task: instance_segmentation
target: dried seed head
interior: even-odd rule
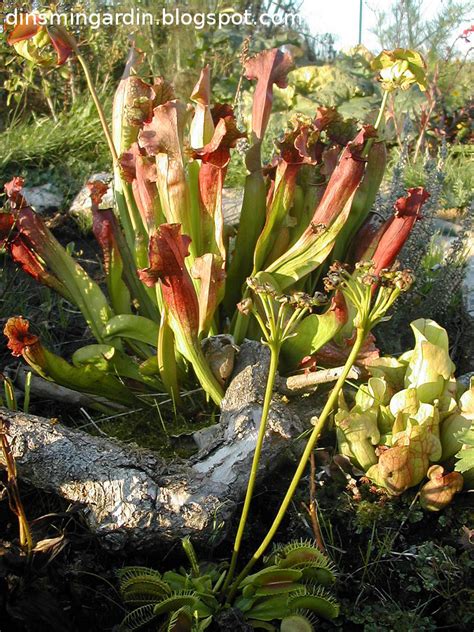
[[[415,279],[413,272],[409,269],[405,269],[400,271],[396,273],[396,276],[394,282],[397,288],[404,292],[408,291]]]
[[[307,296],[304,291],[293,291],[290,296],[291,296],[291,298],[292,302],[296,303],[300,300]]]
[[[330,266],[329,271],[342,272],[347,272],[349,269],[349,265],[345,263],[343,263],[339,261],[336,261]]]
[[[325,291],[328,292],[344,286],[347,278],[347,265],[336,261],[330,267],[328,271],[327,276],[323,279],[324,287]]]
[[[248,38],[245,38],[242,44],[240,53],[239,57],[239,61],[243,67],[250,57],[249,49],[250,45],[250,37],[246,37]]]
[[[355,269],[358,273],[362,275],[367,274],[373,274],[375,267],[374,262],[372,261],[360,261],[355,264]]]
[[[315,235],[319,235],[323,233],[327,228],[326,224],[320,223],[316,223],[312,221],[311,220],[310,226],[312,231]]]
[[[370,286],[374,286],[378,283],[379,279],[376,275],[370,274],[364,274],[364,275],[360,277],[360,282],[365,285]]]
[[[324,294],[321,292],[315,292],[312,298],[312,302],[313,306],[320,306],[326,304],[328,301],[328,297]]]
[[[296,307],[302,309],[310,309],[313,305],[312,297],[308,294],[300,291],[296,291],[291,294],[291,304]]]
[[[411,270],[407,269],[403,270],[395,270],[382,270],[380,274],[380,280],[383,287],[396,288],[405,293],[411,286],[414,280],[414,276]]]
[[[251,298],[246,298],[237,304],[237,308],[239,312],[246,316],[247,316],[251,313],[253,306],[253,302]]]
[[[259,285],[258,280],[257,281],[256,277],[248,277],[246,281],[249,288],[255,291],[257,291],[257,289]]]
[[[276,291],[274,287],[270,282],[266,281],[267,282],[264,282],[262,286],[259,287],[263,288],[260,290],[267,294],[271,295],[275,295],[276,293]]]
[[[379,277],[381,286],[386,287],[393,287],[393,283],[396,275],[398,273],[394,270],[390,269],[382,269],[380,272]]]
[[[247,284],[250,289],[257,294],[270,296],[276,299],[279,294],[273,284],[269,281],[260,281],[260,279],[256,277],[248,277],[247,280]]]
[[[342,279],[337,275],[333,274],[329,275],[323,279],[324,291],[329,292],[334,291],[342,286]]]

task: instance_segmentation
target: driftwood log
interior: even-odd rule
[[[2,410],[1,414],[7,424],[19,475],[38,488],[55,492],[68,500],[82,505],[87,523],[106,548],[117,550],[129,546],[144,550],[190,535],[197,543],[216,542],[225,537],[231,518],[244,496],[259,425],[269,362],[269,351],[258,342],[245,341],[239,354],[233,376],[223,401],[220,423],[194,434],[199,451],[191,460],[167,462],[153,452],[124,444],[112,439],[93,436],[40,417]],[[294,439],[300,434],[302,427],[296,401],[284,400],[277,393],[272,403],[261,461],[261,476],[274,470],[296,445]],[[316,413],[313,397],[313,408],[306,403],[308,417]]]

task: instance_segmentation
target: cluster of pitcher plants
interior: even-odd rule
[[[315,108],[314,118],[294,115],[282,137],[276,141],[274,159],[264,164],[262,148],[272,109],[273,87],[285,88],[294,63],[289,50],[271,49],[243,59],[243,75],[255,84],[249,130],[240,130],[232,105],[212,102],[210,67],[204,67],[187,103],[175,98],[173,87],[163,76],[147,82],[146,57],[137,42],[132,43],[123,75],[115,95],[110,129],[86,63],[73,36],[61,27],[40,23],[32,13],[9,32],[8,41],[27,59],[43,66],[61,65],[72,55],[82,67],[110,150],[114,173],[114,206],[106,209],[103,202],[107,187],[99,181],[89,182],[93,230],[103,252],[106,292],[60,244],[29,204],[19,177],[4,186],[8,202],[0,218],[0,239],[23,270],[79,308],[96,342],[76,350],[69,362],[45,348],[24,317],[11,317],[5,328],[9,348],[44,378],[97,397],[96,408],[133,406],[138,401],[153,404],[153,393],[169,393],[177,407],[181,405],[181,392],[198,381],[209,399],[219,406],[232,368],[232,356],[243,337],[259,339],[270,348],[271,361],[254,458],[230,566],[220,572],[214,568],[203,575],[191,552],[191,574],[158,576],[142,569],[122,573],[123,593],[145,609],[127,621],[144,623],[163,615],[168,630],[204,630],[222,604],[237,606],[253,627],[276,629],[270,621],[282,619],[281,630],[311,630],[311,618],[300,612],[303,608],[331,618],[337,616],[337,608],[316,585],[332,582],[332,569],[311,545],[301,543],[269,558],[263,571],[250,576],[251,569],[267,550],[283,518],[319,436],[338,401],[341,409],[336,419],[343,449],[376,481],[387,486],[380,463],[372,453],[373,435],[355,438],[352,428],[355,411],[346,410],[341,393],[349,371],[371,339],[371,330],[382,320],[400,293],[410,288],[412,272],[396,268],[396,260],[429,194],[421,188],[411,189],[394,203],[394,214],[384,221],[370,214],[386,165],[386,147],[380,134],[388,93],[415,85],[425,89],[424,62],[418,53],[405,50],[385,51],[373,61],[382,86],[382,104],[373,126],[343,119],[334,108]],[[312,430],[294,476],[269,531],[245,567],[236,575],[239,552],[254,489],[276,372],[290,372],[317,365],[322,357],[344,366]],[[433,403],[419,394],[424,388],[409,379],[404,398],[393,413],[391,404],[397,396],[388,380],[384,387],[382,430],[397,446],[400,433],[414,432],[412,418],[434,425]],[[235,235],[226,224],[223,212],[223,187],[233,151],[244,151],[247,173],[239,225]],[[399,364],[407,374],[416,374],[416,350]],[[378,396],[382,378],[371,378],[369,395],[361,389],[359,399]],[[397,420],[408,405],[409,426]],[[446,400],[445,415],[459,405]],[[452,381],[452,370],[445,369],[442,380]]]
[[[386,158],[385,144],[378,136],[387,94],[398,86],[404,89],[416,82],[423,89],[423,61],[418,54],[405,51],[384,52],[373,65],[380,70],[385,95],[376,123],[358,129],[354,120],[343,120],[334,108],[316,108],[314,118],[293,117],[285,134],[275,143],[276,152],[270,164],[262,165],[262,144],[271,114],[274,85],[284,88],[294,63],[289,51],[267,50],[244,60],[244,74],[255,86],[245,162],[248,172],[237,234],[232,237],[223,217],[223,187],[232,151],[248,135],[238,128],[235,114],[230,104],[212,104],[210,68],[205,66],[187,104],[175,98],[172,86],[162,76],[149,83],[145,79],[144,53],[133,43],[115,96],[111,131],[103,112],[86,63],[72,35],[62,27],[40,23],[32,13],[9,32],[8,40],[20,54],[40,65],[62,65],[70,55],[80,61],[100,117],[114,166],[114,209],[100,207],[107,186],[100,182],[89,182],[94,233],[103,252],[107,294],[60,245],[22,194],[23,180],[16,177],[4,187],[9,202],[1,218],[1,238],[14,260],[38,281],[54,289],[80,309],[97,343],[75,351],[70,364],[44,348],[24,319],[11,319],[6,328],[10,348],[46,379],[128,406],[147,392],[168,391],[179,406],[181,389],[196,378],[210,398],[219,405],[229,373],[203,352],[203,339],[219,333],[230,333],[238,345],[244,337],[260,337],[256,317],[246,318],[237,306],[252,296],[246,278],[262,278],[286,294],[303,292],[315,299],[293,330],[293,339],[283,350],[287,370],[296,369],[303,358],[314,354],[337,335],[350,340],[354,329],[352,310],[337,291],[326,300],[318,290],[330,262],[373,261],[373,275],[391,266],[417,218],[427,195],[422,189],[413,189],[396,202],[394,216],[378,227],[368,217],[384,173]]]
[[[472,465],[464,467],[462,456],[468,447],[461,438],[471,428],[474,417],[474,380],[466,387],[456,381],[454,374],[455,367],[449,355],[449,342],[447,332],[431,319],[420,319],[410,324],[415,337],[415,347],[397,358],[383,357],[372,360],[368,369],[372,377],[358,388],[353,406],[349,408],[343,393],[339,394],[339,409],[335,417],[340,452],[349,457],[354,464],[365,472],[367,477],[393,495],[401,495],[406,489],[419,485],[427,476],[428,482],[420,489],[420,502],[424,508],[434,511],[444,508],[463,487],[464,481],[469,487],[473,483],[474,469]],[[446,472],[442,464],[450,463],[455,456],[458,460],[455,469],[460,471]]]

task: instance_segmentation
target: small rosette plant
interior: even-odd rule
[[[184,539],[182,543],[191,565],[190,569],[181,568],[178,572],[168,571],[162,574],[156,570],[144,567],[124,567],[118,571],[119,586],[124,602],[130,610],[120,625],[121,632],[133,632],[151,624],[173,632],[188,632],[210,630],[216,625],[225,626],[226,613],[238,618],[250,629],[261,629],[277,632],[312,631],[316,617],[330,621],[338,617],[339,606],[330,591],[335,579],[335,569],[331,561],[309,541],[296,541],[283,545],[277,545],[265,561],[262,569],[243,580],[233,603],[225,604],[217,598],[226,571],[224,564],[199,562],[189,539]]]

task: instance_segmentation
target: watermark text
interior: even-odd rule
[[[183,26],[201,30],[207,27],[221,29],[227,27],[252,26],[283,26],[295,29],[300,23],[300,18],[298,14],[294,13],[279,14],[275,13],[262,13],[256,18],[249,9],[243,12],[228,11],[216,12],[195,12],[185,11],[179,8],[171,9],[162,9],[154,13],[144,11],[139,8],[134,8],[124,12],[48,12],[28,15],[28,21],[31,25],[33,21],[39,26],[67,26],[71,27],[88,26],[92,29],[98,29],[104,26],[139,26],[156,25],[166,27]],[[26,15],[17,9],[1,16],[5,25],[12,26],[26,22]]]

